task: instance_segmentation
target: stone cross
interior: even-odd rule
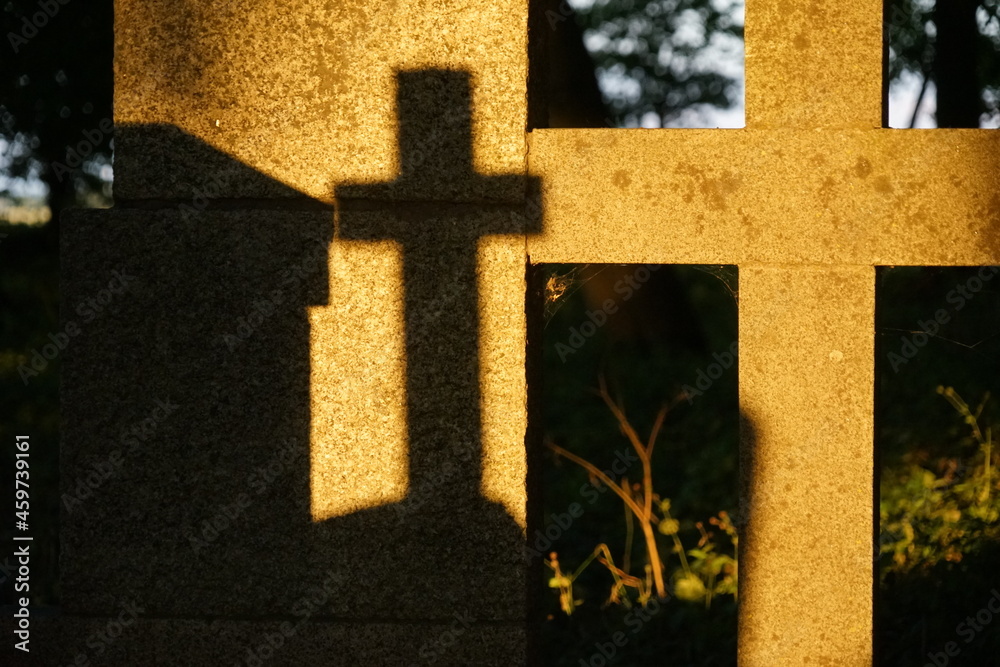
[[[739,265],[739,394],[742,414],[741,511],[746,520],[740,558],[739,660],[742,666],[810,664],[871,665],[873,654],[874,541],[878,533],[873,441],[875,267],[879,265],[979,265],[1000,263],[1000,132],[973,130],[898,131],[884,128],[882,7],[874,0],[835,6],[807,2],[789,10],[778,0],[748,2],[746,33],[747,129],[738,130],[536,130],[530,134],[529,170],[540,178],[545,196],[544,232],[526,241],[531,262],[721,263]]]

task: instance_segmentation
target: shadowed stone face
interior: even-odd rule
[[[475,619],[465,633],[470,641],[484,636],[478,620],[505,625],[506,657],[517,653],[524,614],[524,428],[523,239],[527,224],[521,208],[445,202],[403,206],[342,201],[336,222],[326,206],[307,200],[285,210],[221,209],[216,199],[195,207],[186,199],[175,208],[78,214],[63,240],[66,263],[95,278],[65,284],[67,303],[94,288],[93,281],[122,262],[133,279],[129,295],[86,331],[68,359],[67,476],[118,451],[115,424],[139,422],[148,396],[169,396],[180,406],[151,433],[145,451],[125,459],[115,476],[81,507],[75,507],[66,523],[65,605],[70,613],[111,613],[120,598],[131,596],[150,614],[256,615],[281,613],[310,618],[392,619],[401,624],[455,615]],[[428,157],[445,157],[437,147],[410,161],[414,148],[436,144],[407,124],[429,122],[446,146],[457,146],[454,131],[468,131],[468,76],[457,72],[414,72],[399,91],[416,97],[400,121],[405,165],[398,182],[413,178],[450,185],[470,160],[448,163],[438,173]],[[396,341],[404,410],[381,409],[342,381],[353,359],[372,359],[371,338],[351,331],[352,320],[329,317],[382,297],[399,298],[396,315],[367,330],[374,336]],[[213,155],[231,177],[256,180],[267,192],[284,187],[223,156]],[[360,294],[356,274],[382,269],[390,290]],[[402,436],[387,461],[366,458],[382,432]],[[180,156],[213,152],[181,132]],[[331,426],[367,434],[370,440],[339,439]],[[91,536],[103,532],[121,537],[94,550]],[[454,654],[475,663],[494,659],[460,648]],[[417,111],[436,100],[440,113]],[[116,405],[116,421],[107,421],[108,405]],[[373,263],[356,265],[358,250]],[[428,638],[409,649],[418,654]],[[519,175],[495,178],[525,182]]]

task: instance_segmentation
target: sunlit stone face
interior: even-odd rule
[[[336,241],[330,247],[330,305],[310,308],[311,410],[311,516],[317,521],[403,500],[407,491],[406,366],[404,320],[402,257],[398,244],[392,242]]]

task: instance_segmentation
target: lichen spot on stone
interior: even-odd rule
[[[631,183],[631,179],[625,170],[617,170],[612,177],[612,184],[623,190],[627,189]]]
[[[867,178],[872,172],[872,166],[870,162],[867,158],[860,156],[854,168],[855,174],[860,178]]]
[[[887,194],[892,193],[894,189],[888,177],[886,176],[880,176],[876,178],[874,185],[876,191]]]

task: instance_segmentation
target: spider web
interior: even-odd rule
[[[555,264],[546,266],[546,277],[544,287],[544,316],[546,329],[553,316],[566,304],[570,302],[570,298],[586,285],[591,280],[612,266],[639,266],[639,264],[587,264]],[[732,265],[662,265],[666,266],[676,266],[693,269],[712,276],[721,282],[730,296],[738,303],[738,274],[737,267]]]

